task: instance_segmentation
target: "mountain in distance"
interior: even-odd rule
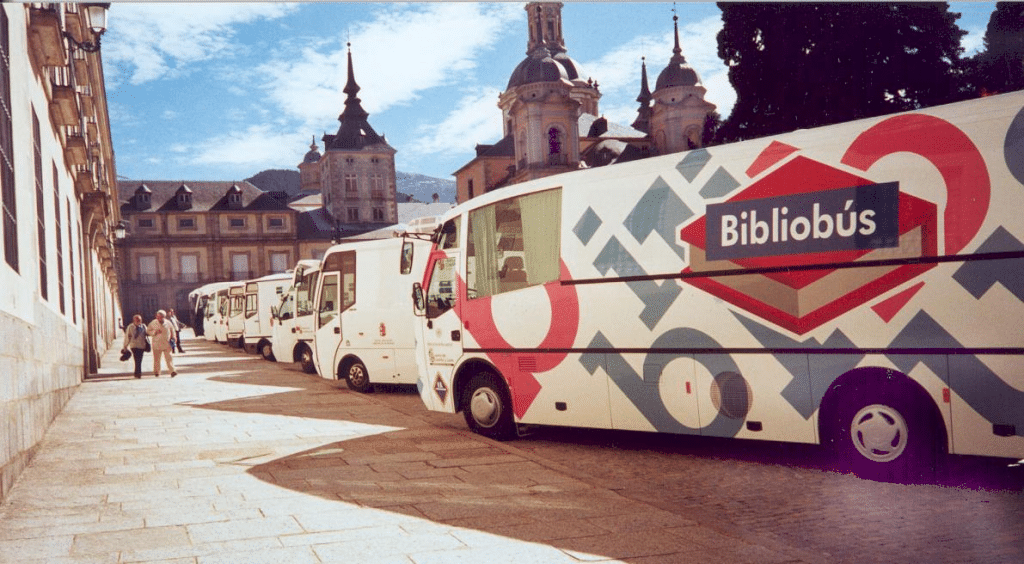
[[[433,194],[438,194],[439,202],[455,203],[456,187],[454,180],[436,178],[414,173],[396,172],[398,199],[400,203],[411,201],[426,203],[432,203]],[[266,192],[283,192],[292,197],[300,191],[300,175],[297,170],[269,169],[258,173],[246,180],[255,186]]]

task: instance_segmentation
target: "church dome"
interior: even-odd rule
[[[321,156],[315,141],[315,136],[314,141],[310,146],[310,150],[306,153],[303,159],[303,163],[315,163],[320,160]]]
[[[527,57],[515,68],[509,80],[506,90],[525,85],[542,82],[553,82],[570,78],[566,68],[544,50],[539,53]]]
[[[580,81],[585,82],[590,78],[587,74],[577,62],[572,59],[565,52],[561,52],[554,55],[552,58],[564,68],[568,79],[572,81]]]
[[[657,90],[680,86],[684,86],[688,87],[702,84],[696,71],[687,62],[680,47],[678,27],[678,17],[674,16],[674,26],[675,44],[673,50],[673,54],[667,66],[662,70],[657,79],[655,89]]]

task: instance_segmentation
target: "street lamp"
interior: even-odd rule
[[[99,51],[100,47],[100,38],[107,28],[107,16],[110,3],[84,3],[80,5],[85,12],[87,26],[91,31],[95,38],[95,43],[86,41],[80,42],[74,38],[71,34],[65,31],[64,36],[70,40],[74,46],[84,51],[92,53]]]
[[[115,226],[114,230],[115,238],[118,240],[122,240],[126,237],[126,233],[128,225],[128,221],[122,220]]]

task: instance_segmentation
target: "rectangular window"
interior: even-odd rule
[[[179,257],[179,261],[181,281],[184,282],[193,283],[198,282],[198,266],[199,258],[197,254],[181,254]]]
[[[268,227],[272,229],[275,228],[285,228],[285,223],[284,218],[280,217],[269,217],[268,220]]]
[[[231,261],[232,275],[232,280],[244,280],[250,278],[249,269],[249,255],[246,253],[232,253],[230,257]]]
[[[312,301],[315,283],[318,281],[319,272],[313,272],[303,276],[300,280],[296,288],[296,316],[305,316],[313,313],[313,305]]]
[[[69,258],[69,283],[71,294],[71,305],[72,321],[77,324],[77,314],[78,308],[77,303],[75,269],[76,264],[74,252],[75,248],[72,230],[72,219],[70,198],[66,199],[67,223],[67,235]]]
[[[348,221],[353,222],[359,221],[359,212],[358,208],[348,208],[347,213]]]
[[[555,189],[514,198],[473,210],[469,214],[469,251],[467,255],[467,286],[476,290],[472,297],[484,297],[558,280],[560,270],[560,235],[561,189]]]
[[[196,227],[195,218],[179,218],[178,225],[179,229],[195,229]]]
[[[384,199],[384,188],[385,186],[383,173],[371,173],[369,178],[371,191],[371,198],[378,199]]]
[[[245,218],[229,218],[229,227],[234,228],[245,228]]]
[[[345,174],[344,179],[345,193],[357,193],[358,189],[357,176],[354,174]]]
[[[324,273],[320,299],[318,306],[318,327],[321,327],[329,323],[337,317],[338,313],[337,309],[338,303],[338,283],[339,275],[336,273]]]
[[[48,275],[46,229],[43,182],[43,172],[41,142],[41,130],[38,117],[33,110],[32,116],[33,136],[34,168],[35,174],[34,179],[36,198],[37,244],[39,271],[39,285],[40,295],[44,300],[48,300]]]
[[[383,208],[373,208],[373,220],[381,222],[385,220],[385,214]]]
[[[14,164],[10,74],[10,46],[8,21],[5,10],[0,9],[0,198],[2,198],[2,226],[4,241],[4,256],[7,263],[14,271],[19,271],[19,256],[17,226],[17,215]]]
[[[139,267],[139,281],[144,284],[156,284],[159,280],[157,261],[157,257],[154,255],[141,255],[138,257]]]
[[[270,252],[270,267],[271,273],[278,273],[287,272],[289,265],[289,253],[285,252]]]
[[[62,226],[59,186],[59,179],[57,166],[55,162],[52,165],[53,191],[55,222],[54,230],[56,245],[56,256],[58,296],[61,314],[66,314],[63,246],[61,224]]]
[[[152,218],[139,218],[137,221],[137,226],[140,228],[154,228],[154,222]]]

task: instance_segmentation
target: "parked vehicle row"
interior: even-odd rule
[[[846,464],[866,475],[902,476],[933,465],[945,453],[1024,458],[1024,342],[1018,327],[1024,308],[1020,277],[1024,264],[1024,94],[1020,92],[543,178],[481,195],[443,214],[431,241],[407,238],[335,245],[318,265],[297,269],[274,314],[280,330],[291,322],[289,348],[277,360],[309,362],[323,378],[345,379],[352,390],[367,391],[378,383],[414,383],[429,410],[463,414],[471,430],[497,439],[513,438],[522,424],[620,429],[827,445]],[[231,339],[234,287],[209,296],[228,320],[226,338]],[[287,340],[275,334],[272,349]]]

